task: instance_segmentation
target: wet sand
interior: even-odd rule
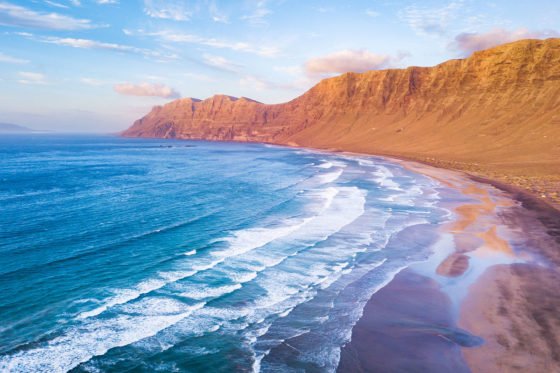
[[[477,372],[560,372],[560,213],[525,193],[496,185],[485,184],[486,180],[476,179],[459,172],[444,170],[414,162],[396,160],[405,167],[433,178],[461,193],[468,202],[450,203],[448,207],[455,215],[453,221],[442,227],[442,234],[451,236],[452,250],[440,249],[429,262],[412,266],[399,274],[387,286],[376,293],[366,305],[363,316],[353,329],[352,341],[343,348],[338,372],[424,372],[470,371]]]
[[[367,304],[364,310],[364,314],[353,329],[352,342],[343,347],[338,372],[469,372],[468,368],[462,357],[460,347],[480,344],[482,340],[456,327],[452,316],[450,299],[441,291],[437,282],[430,278],[408,269],[401,272],[386,286],[378,291]]]

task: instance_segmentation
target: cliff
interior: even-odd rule
[[[181,99],[154,109],[124,132],[123,136],[268,142],[272,143],[407,157],[462,169],[499,179],[514,180],[519,177],[517,184],[550,197],[553,202],[557,199],[560,174],[560,39],[518,41],[475,53],[466,59],[451,60],[433,67],[414,67],[357,73],[349,73],[322,81],[298,98],[284,104],[266,105],[252,100],[219,95],[205,100]]]

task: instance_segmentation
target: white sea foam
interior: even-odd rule
[[[254,304],[247,309],[241,311],[253,322],[268,315],[282,313],[313,296],[310,290],[312,285],[320,283],[321,279],[325,280],[334,272],[341,272],[346,263],[328,268],[324,266],[312,266],[310,261],[296,257],[294,263],[299,263],[297,268],[284,267],[280,268],[277,262],[275,267],[269,267],[257,281],[258,285],[266,290],[266,294],[255,299]],[[291,237],[302,244],[301,251],[307,246],[326,239],[354,221],[364,213],[365,198],[366,192],[355,187],[341,188],[329,207]],[[346,253],[349,258],[353,254],[354,250],[347,250]],[[295,256],[291,255],[285,258],[292,258]]]
[[[388,189],[398,191],[402,191],[398,183],[393,180],[394,175],[388,168],[384,166],[378,165],[373,173],[377,177],[372,180],[377,183],[381,186]]]
[[[311,218],[286,220],[282,226],[269,228],[263,228],[259,227],[233,232],[232,236],[225,239],[230,245],[225,249],[211,254],[219,259],[203,264],[194,264],[191,271],[185,271],[160,272],[158,278],[143,281],[134,288],[130,289],[119,289],[114,291],[115,295],[109,298],[100,306],[92,310],[80,313],[77,318],[83,319],[96,316],[115,306],[127,303],[138,298],[143,295],[159,289],[169,284],[191,276],[199,272],[211,269],[222,262],[227,258],[240,255],[266,245],[271,242],[287,236],[303,227],[311,221],[316,217],[309,217]],[[329,208],[334,198],[339,191],[334,188],[328,188],[321,191],[318,195],[322,200],[322,210]],[[241,283],[250,281],[258,275],[253,272],[248,274],[242,274],[234,281]]]
[[[262,265],[254,269],[258,272],[259,272],[267,268],[274,267],[281,263],[290,256],[291,255],[289,255],[278,257],[270,258],[272,257],[266,257],[262,255],[258,256],[253,257],[256,258]]]
[[[259,353],[253,350],[254,362],[253,360],[252,371],[256,373],[260,372],[262,359],[267,356],[270,352],[271,351],[269,348],[268,350],[262,351]],[[295,338],[304,334],[309,333],[310,329],[302,329],[295,334],[289,337],[291,338]],[[286,339],[282,339],[277,341],[278,344],[284,343]]]
[[[190,306],[169,298],[145,299],[133,305],[126,305],[128,314],[120,314],[114,317],[105,319],[92,319],[84,324],[70,329],[66,333],[47,342],[35,348],[0,357],[0,371],[7,372],[47,372],[51,373],[66,372],[95,356],[104,355],[109,349],[128,345],[149,337],[187,317],[197,310],[203,307],[205,303],[200,303]]]
[[[191,250],[191,251],[186,252],[182,255],[188,256],[191,256],[196,254],[198,252],[195,250]]]
[[[320,164],[316,166],[317,168],[328,169],[332,168],[333,167],[343,168],[347,167],[347,163],[343,161],[334,159],[327,160],[323,159]]]
[[[83,312],[78,315],[79,320],[99,315],[100,314],[115,306],[125,304],[138,298],[143,295],[154,291],[160,289],[168,284],[188,277],[194,275],[197,271],[175,271],[173,272],[160,272],[157,278],[150,279],[140,282],[135,288],[129,289],[118,289],[114,291],[115,295],[105,300],[102,305],[92,310]]]
[[[230,273],[229,276],[232,280],[238,283],[242,284],[248,282],[249,282],[256,278],[258,274],[255,270],[254,272],[242,272]]]
[[[335,167],[345,168],[349,165],[347,163],[341,160],[331,160],[331,161]]]
[[[375,162],[369,159],[359,158],[358,161],[359,165],[364,166],[371,166],[376,164]]]
[[[339,179],[343,172],[343,169],[340,168],[336,170],[335,171],[317,175],[317,180],[319,184],[325,184],[332,183],[337,180]]]
[[[213,268],[218,264],[222,262],[223,262],[223,258],[221,259],[215,260],[208,263],[203,264],[199,264],[193,265],[193,267],[192,268],[197,272],[205,271]]]
[[[365,199],[367,192],[356,187],[342,187],[335,188],[336,194],[332,193],[323,211],[298,232],[297,238],[305,242],[317,242],[324,239],[337,232],[345,226],[351,223],[364,213],[365,209]]]
[[[229,244],[227,249],[213,252],[212,255],[221,258],[236,256],[246,253],[260,247],[262,247],[272,242],[288,235],[296,231],[309,222],[312,218],[298,219],[284,221],[284,225],[276,227],[268,228],[257,227],[233,232],[231,237],[227,237],[225,240]]]
[[[213,254],[219,258],[206,264],[194,265],[191,272],[166,272],[158,274],[163,282],[153,282],[151,286],[138,286],[135,290],[142,292],[163,286],[167,283],[201,271],[210,269],[230,257],[244,255],[273,241],[284,238],[289,238],[309,245],[327,238],[355,220],[364,213],[366,192],[355,187],[345,187],[341,188],[329,188],[315,192],[322,202],[315,216],[303,219],[289,219],[282,226],[269,228],[251,228],[233,233],[226,241],[229,247]],[[336,266],[332,266],[329,270],[316,268],[301,277],[293,273],[274,273],[265,281],[259,280],[259,284],[267,291],[266,295],[256,300],[254,307],[225,310],[226,309],[214,309],[214,316],[224,321],[237,319],[244,316],[251,316],[249,320],[263,319],[268,315],[275,314],[281,317],[287,316],[295,306],[313,297],[310,285],[325,281],[332,283],[335,279],[331,276],[333,271],[344,274],[347,262]],[[237,273],[231,277],[237,284],[212,289],[208,288],[194,289],[181,294],[193,299],[204,299],[222,295],[239,289],[244,282],[252,281],[259,274],[255,271]],[[128,313],[139,314],[145,317],[155,318],[155,328],[161,331],[161,325],[171,325],[176,322],[178,309],[172,308],[165,312],[158,310],[150,313],[143,307],[156,308],[157,304],[150,301],[143,304],[125,304],[123,309]],[[106,344],[124,345],[134,338],[122,338],[117,340],[109,338],[109,342],[105,342],[95,348],[96,352],[103,350]],[[261,270],[277,266],[291,256],[283,256],[279,258],[269,258]],[[108,302],[105,308],[130,302],[122,296],[119,301]],[[211,311],[206,308],[202,312],[208,315]],[[348,250],[347,254],[351,256],[355,250]],[[60,345],[53,340],[54,346]],[[119,316],[108,320],[119,319]],[[181,318],[187,317],[181,313]],[[145,332],[146,336],[153,335]],[[141,323],[145,320],[136,320]]]
[[[333,163],[328,161],[325,161],[325,162],[318,165],[317,166],[318,168],[329,169],[333,167]]]
[[[83,312],[78,315],[78,318],[82,319],[92,317],[100,314],[104,312],[108,309],[117,305],[126,303],[135,299],[148,292],[153,291],[162,287],[167,283],[163,280],[159,279],[151,279],[140,283],[135,289],[120,289],[115,291],[115,295],[107,300],[100,306],[90,311]]]
[[[158,272],[158,276],[164,279],[166,283],[166,285],[192,276],[197,273],[197,272],[198,271],[190,269],[192,270],[182,271],[179,270],[175,271],[164,271]]]
[[[324,240],[355,220],[364,213],[365,197],[366,192],[354,187],[340,189],[337,196],[322,213],[317,216],[293,236],[302,245],[302,249],[315,243]],[[307,276],[288,270],[275,270],[257,282],[260,286],[267,290],[267,296],[257,300],[257,307],[266,308],[271,305],[280,303],[320,278],[325,277],[333,271],[342,270],[335,267],[330,270],[323,267],[312,266],[302,269]],[[282,257],[276,260],[270,260],[271,266],[266,268],[275,268],[284,261],[294,256],[298,252]],[[355,251],[364,249],[360,247],[343,251],[346,258],[351,256]],[[363,235],[364,243],[370,242],[371,238],[367,235]],[[262,256],[251,256],[262,263]],[[303,264],[309,266],[309,263]]]
[[[181,296],[187,297],[192,299],[199,300],[209,298],[216,298],[233,292],[241,288],[243,284],[237,283],[238,284],[226,285],[214,288],[210,287],[194,287],[187,291],[180,293]]]
[[[292,310],[293,311],[294,308],[289,308],[287,309],[283,312],[278,314],[278,316],[282,318],[288,316],[289,312],[290,314]]]
[[[252,311],[248,308],[230,308],[208,307],[204,307],[200,312],[200,314],[207,317],[211,317],[218,320],[231,320],[238,319],[245,316],[249,315]]]
[[[212,255],[219,258],[227,258],[243,254],[264,246],[272,242],[288,236],[300,230],[311,222],[317,219],[318,215],[301,219],[287,219],[282,222],[282,225],[271,227],[255,227],[233,232],[230,237],[225,238],[224,241],[228,243],[228,247],[222,250],[213,252]],[[316,194],[321,204],[319,214],[330,207],[334,198],[338,193],[338,189],[330,187],[320,191],[312,191],[306,195],[312,196]]]

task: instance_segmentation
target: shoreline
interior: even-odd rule
[[[457,162],[442,160],[437,160],[433,157],[429,158],[408,156],[395,154],[374,153],[358,152],[343,150],[335,148],[329,149],[315,148],[311,148],[294,145],[278,145],[293,148],[304,148],[351,155],[378,157],[398,162],[415,163],[424,165],[436,169],[446,170],[464,175],[474,181],[484,184],[488,184],[496,188],[512,195],[512,197],[522,203],[530,209],[551,210],[555,211],[556,216],[560,218],[560,198],[554,200],[549,196],[544,196],[538,192],[534,192],[515,184],[488,175],[483,171],[472,172],[463,168],[454,167],[452,164]],[[474,163],[462,163],[466,165],[474,165]]]
[[[322,149],[289,144],[251,143],[359,156],[384,158],[408,166],[429,177],[428,168],[440,174],[440,181],[446,181],[448,175],[460,176],[461,181],[456,189],[462,194],[461,186],[473,184],[502,195],[502,200],[510,201],[502,206],[492,205],[492,199],[475,189],[470,190],[484,199],[463,209],[463,214],[468,217],[462,226],[455,227],[457,234],[478,220],[472,216],[473,211],[482,210],[503,228],[488,229],[469,239],[459,239],[459,246],[478,245],[481,239],[487,246],[485,250],[478,250],[478,264],[473,262],[472,255],[476,250],[462,250],[450,255],[440,273],[436,270],[445,260],[433,267],[432,274],[412,266],[398,273],[388,284],[373,295],[365,306],[363,315],[352,330],[352,341],[343,348],[338,371],[371,371],[366,364],[372,364],[372,343],[380,344],[379,338],[370,338],[367,325],[373,326],[373,333],[388,327],[378,323],[370,324],[372,316],[379,313],[379,304],[391,305],[385,313],[390,318],[400,313],[400,317],[409,319],[411,307],[401,302],[405,297],[386,298],[384,289],[394,289],[397,293],[410,295],[417,308],[435,307],[442,316],[439,320],[418,319],[423,328],[400,327],[400,334],[411,335],[422,343],[436,338],[438,347],[425,351],[420,360],[429,371],[438,371],[438,367],[454,366],[456,371],[490,372],[533,370],[537,367],[546,371],[560,371],[560,328],[560,317],[555,314],[560,307],[560,292],[553,285],[560,283],[560,211],[535,194],[516,186],[448,166],[410,157],[342,151],[338,149]],[[481,337],[484,342],[478,346],[461,346],[449,338],[449,332],[442,333],[442,324],[445,330],[458,330],[473,338]],[[519,260],[487,262],[484,254],[494,246],[516,257],[522,251]],[[409,353],[418,343],[407,344],[405,338],[392,344],[394,351]],[[450,294],[460,287],[463,293],[455,317]],[[378,362],[385,363],[376,369],[387,369],[388,350],[382,350]],[[454,288],[446,289],[440,278],[446,277],[450,283],[460,283]],[[360,356],[369,356],[365,366],[355,364],[360,360],[359,348],[363,348]],[[482,264],[487,264],[477,273],[468,269]],[[422,279],[419,286],[410,280],[411,276]],[[469,284],[464,283],[468,274],[475,279]],[[511,233],[512,237],[501,237],[504,229]],[[531,294],[539,293],[547,304],[541,306],[542,299]],[[397,362],[404,356],[400,353],[393,354]],[[445,365],[444,359],[456,362],[451,365]],[[478,224],[484,227],[488,222],[483,219]],[[433,294],[423,299],[417,294]],[[398,335],[393,327],[391,336]],[[191,139],[174,139],[185,141],[198,141]],[[428,302],[436,298],[435,305]],[[516,304],[509,304],[513,298]]]
[[[466,371],[478,372],[529,371],[560,371],[560,317],[555,313],[560,307],[560,290],[553,285],[560,283],[560,210],[549,201],[515,185],[468,172],[464,170],[409,157],[306,147],[291,144],[286,147],[355,156],[383,158],[435,179],[463,194],[480,194],[480,190],[461,187],[467,184],[473,184],[500,196],[502,203],[492,204],[486,196],[479,203],[458,205],[453,210],[463,207],[467,215],[474,210],[481,210],[494,219],[494,227],[480,233],[474,237],[484,242],[485,250],[470,250],[459,247],[473,245],[473,240],[459,240],[458,249],[439,263],[433,263],[436,253],[427,262],[434,267],[431,273],[417,268],[423,266],[414,264],[399,272],[387,285],[372,296],[364,308],[364,313],[352,331],[352,341],[342,348],[338,372],[406,371],[420,368],[431,372]],[[403,326],[387,334],[387,325],[379,321],[376,314],[384,314],[402,324],[403,319],[411,321],[410,302],[415,303],[415,307],[428,309],[435,306],[442,315],[457,313],[450,324],[445,316],[436,322],[416,315],[416,322],[424,326],[412,334],[417,340],[411,345],[406,345],[406,338],[391,342],[394,350],[379,349],[381,342],[396,334],[411,334],[410,328]],[[433,296],[423,299],[418,295],[434,292],[434,284],[426,287],[426,279],[432,281],[443,274],[438,271],[442,265],[447,268],[447,277],[460,282],[471,274],[470,282],[457,285],[446,291],[441,282],[435,286],[440,293],[449,296],[437,306],[428,302]],[[429,343],[433,335],[459,347],[464,365],[457,362],[452,349],[439,347],[421,351],[419,344]],[[449,339],[441,328],[448,331],[458,330],[474,338],[481,337],[483,343],[478,346],[461,346]],[[447,304],[451,290],[462,291],[462,299],[456,300],[457,310]],[[405,299],[407,294],[413,297],[406,302],[400,301],[398,296],[387,296],[381,290],[395,288]],[[484,257],[495,250],[513,258],[509,260]],[[475,266],[476,271],[469,270],[469,256],[474,253],[481,256]],[[467,224],[446,230],[456,230],[459,234],[478,219],[469,216]],[[414,284],[408,277],[424,275],[423,285]],[[446,179],[450,174],[460,179],[459,185],[450,185]],[[510,235],[503,238],[495,224],[502,226]],[[513,307],[507,303],[515,294],[517,304]],[[410,361],[403,357],[415,353],[418,359]],[[546,299],[546,305],[541,305],[542,299],[532,295],[536,292]],[[390,357],[391,353],[398,364],[391,367]],[[478,224],[484,227],[489,221],[482,221]],[[519,333],[528,328],[532,333]],[[495,303],[497,297],[502,303]],[[279,144],[268,144],[283,147]]]
[[[459,203],[452,207],[456,217],[442,228],[443,233],[453,235],[454,251],[442,260],[434,253],[427,263],[414,264],[401,272],[384,288],[373,295],[366,305],[363,316],[353,328],[351,342],[342,348],[339,371],[403,371],[418,369],[434,372],[456,371],[491,372],[525,370],[560,371],[560,340],[556,337],[560,331],[560,318],[554,311],[560,308],[560,291],[552,285],[560,282],[560,212],[528,192],[460,171],[442,168],[416,161],[375,155],[398,163],[411,170],[422,174],[475,199],[474,203]],[[477,345],[466,346],[448,336],[458,331],[465,334],[467,340],[480,337],[483,342]],[[439,317],[414,313],[417,308],[439,313]],[[392,322],[381,320],[379,314],[391,318]],[[456,315],[452,303],[457,303]],[[517,302],[513,306],[509,303],[513,299]],[[344,152],[350,155],[368,155]],[[411,321],[417,326],[411,328]]]
[[[527,201],[531,200],[535,204],[539,205],[543,204],[556,211],[560,214],[560,174],[556,184],[557,190],[554,199],[550,196],[543,197],[540,191],[533,192],[527,189],[509,182],[501,180],[497,177],[491,177],[488,173],[481,170],[473,172],[466,169],[453,166],[453,164],[463,164],[469,166],[485,166],[479,163],[469,162],[461,162],[441,159],[437,161],[435,157],[419,156],[410,156],[377,152],[365,152],[339,149],[326,147],[322,148],[310,146],[300,145],[296,143],[277,143],[261,141],[237,140],[220,140],[196,138],[173,138],[151,137],[147,136],[137,137],[123,135],[122,132],[115,136],[133,139],[169,140],[180,141],[200,141],[226,143],[241,144],[250,144],[274,146],[297,149],[306,149],[331,153],[340,153],[361,156],[378,157],[392,160],[419,163],[435,168],[461,173],[482,183],[493,185],[497,188],[506,192],[519,195]],[[506,173],[505,177],[515,177]],[[529,182],[528,187],[534,186]],[[518,177],[524,180],[524,177],[520,176]]]

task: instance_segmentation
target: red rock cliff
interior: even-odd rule
[[[180,99],[154,109],[124,132],[123,136],[219,140],[254,141],[417,157],[433,157],[457,161],[480,162],[548,162],[557,165],[560,158],[560,39],[518,41],[476,53],[465,59],[448,61],[434,67],[414,67],[345,74],[322,81],[298,98],[283,104],[267,105],[248,99],[218,95],[205,100]]]

